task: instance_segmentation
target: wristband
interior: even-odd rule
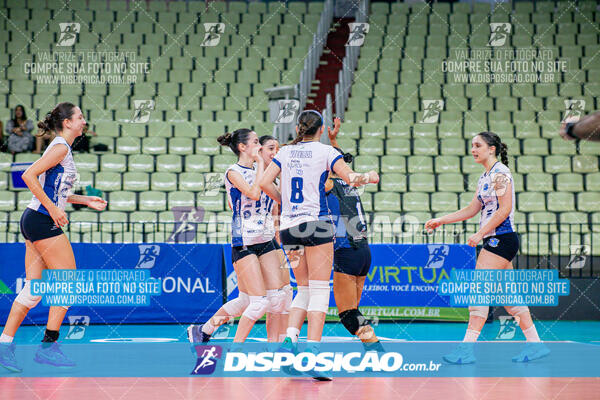
[[[567,135],[568,136],[574,139],[580,139],[574,134],[573,130],[576,123],[567,123],[566,126],[565,130]]]

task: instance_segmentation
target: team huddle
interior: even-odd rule
[[[380,182],[377,172],[357,173],[351,169],[352,155],[343,152],[336,143],[341,120],[335,119],[334,129],[327,128],[331,145],[321,144],[320,139],[325,130],[323,118],[317,111],[307,110],[298,115],[295,140],[281,147],[273,136],[259,136],[249,129],[240,129],[217,138],[219,143],[230,148],[239,160],[224,172],[229,206],[233,212],[232,225],[232,262],[237,276],[239,296],[224,304],[205,324],[188,326],[188,339],[193,343],[208,342],[217,328],[232,318],[240,317],[234,341],[240,343],[246,340],[256,321],[266,315],[268,342],[281,342],[284,349],[293,351],[304,321],[308,319],[307,342],[320,343],[329,305],[331,272],[333,267],[333,290],[340,320],[351,335],[358,337],[369,350],[384,351],[369,322],[358,309],[371,258],[367,237],[367,221],[357,187]],[[29,311],[40,302],[41,296],[32,296],[30,284],[31,279],[40,279],[43,269],[75,269],[75,260],[69,240],[60,228],[68,223],[65,207],[67,202],[82,204],[99,211],[103,211],[108,202],[98,197],[71,194],[77,172],[71,149],[74,140],[82,134],[86,122],[79,107],[67,102],[57,105],[38,125],[42,130],[56,135],[42,156],[22,176],[32,193],[32,201],[22,216],[20,225],[26,246],[25,264],[26,278],[23,288],[16,297],[0,338],[0,365],[13,372],[21,372],[15,357],[14,336]],[[442,225],[466,220],[480,213],[480,229],[467,240],[474,247],[484,240],[475,268],[510,269],[520,245],[514,224],[515,195],[513,179],[508,166],[507,147],[495,133],[481,132],[472,139],[471,153],[475,162],[485,167],[472,202],[459,211],[427,221],[424,228],[431,231]],[[42,344],[36,355],[36,362],[57,366],[73,366],[74,362],[62,352],[57,342],[60,328],[69,306],[51,307]],[[469,310],[469,324],[462,344],[443,358],[447,363],[466,364],[475,362],[472,345],[477,339],[488,316],[489,306],[471,306]],[[541,343],[527,306],[505,306],[506,310],[518,320],[528,344],[512,361],[526,362],[545,356],[550,351]],[[290,285],[290,268],[297,284],[296,296]]]

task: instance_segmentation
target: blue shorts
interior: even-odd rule
[[[64,234],[61,228],[56,226],[51,217],[45,214],[27,207],[20,218],[20,229],[23,236],[26,240],[33,242]]]
[[[357,247],[341,248],[334,251],[334,271],[340,273],[356,276],[366,276],[370,270],[371,262],[371,254],[369,246],[366,243]]]
[[[271,239],[273,240],[266,242],[252,245],[244,246],[238,246],[232,247],[232,264],[247,256],[253,254],[259,257],[272,251],[280,249],[279,245],[275,239]]]

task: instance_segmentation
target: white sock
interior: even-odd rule
[[[205,323],[204,324],[202,328],[202,332],[208,335],[212,335],[216,328],[211,322],[210,320]]]
[[[14,337],[7,335],[3,333],[0,336],[0,343],[12,343],[14,338]]]
[[[535,325],[532,324],[532,326],[522,331],[525,336],[527,342],[540,342],[540,339],[536,330]]]
[[[467,329],[467,330],[464,337],[463,342],[476,342],[480,333],[480,331],[473,330],[469,329]]]
[[[321,341],[313,340],[308,340],[307,338],[307,343],[318,343]]]
[[[287,336],[288,338],[289,336],[293,343],[296,343],[298,340],[299,335],[300,331],[299,329],[292,327],[288,327],[286,331],[287,332]]]

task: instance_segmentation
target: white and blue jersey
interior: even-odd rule
[[[501,179],[506,183],[511,182],[511,187],[512,205],[510,214],[501,224],[484,236],[485,237],[493,236],[516,231],[514,223],[515,197],[515,189],[512,175],[508,167],[498,161],[492,167],[489,172],[484,172],[479,179],[477,193],[477,197],[481,204],[480,228],[484,226],[488,222],[499,207],[498,197],[493,184],[495,180]]]
[[[256,201],[246,196],[237,188],[232,184],[227,175],[231,171],[238,172],[250,186],[254,183],[256,176],[256,171],[252,168],[244,167],[238,164],[234,164],[229,167],[225,173],[225,184],[229,202],[233,211],[232,224],[232,247],[247,246],[267,242],[273,239],[275,234],[272,211],[274,201],[263,192],[261,192],[260,200]]]
[[[335,162],[343,156],[331,146],[319,142],[309,141],[283,147],[272,160],[281,170],[281,210],[280,229],[284,230],[302,223],[326,219],[330,220],[326,197],[325,186],[329,171],[333,169]]]
[[[75,164],[73,158],[71,148],[64,138],[57,136],[48,146],[44,153],[45,154],[54,146],[62,144],[68,147],[68,153],[58,164],[39,175],[38,179],[45,193],[54,204],[61,209],[64,210],[69,196],[73,194],[73,189],[77,181],[77,173]],[[49,215],[48,211],[34,195],[28,207],[29,208],[47,215]]]

